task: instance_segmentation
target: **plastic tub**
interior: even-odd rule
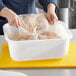
[[[12,29],[14,28],[15,27],[12,27],[7,24],[5,24],[4,27],[5,38],[7,41],[9,46],[9,50],[11,58],[16,61],[21,61],[34,60],[49,59],[57,59],[65,57],[68,53],[69,44],[70,40],[72,37],[72,36],[71,32],[67,29],[66,30],[68,34],[65,38],[59,39],[54,39],[40,40],[33,40],[21,41],[17,41],[11,40],[8,38],[7,31],[8,30],[8,32],[14,31],[18,29],[17,28],[13,30]],[[64,22],[63,25],[64,26],[65,26]],[[8,26],[9,28],[7,28]],[[11,29],[11,30],[9,30],[10,29]]]

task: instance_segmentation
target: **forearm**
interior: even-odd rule
[[[0,12],[0,16],[7,18],[10,18],[8,17],[12,14],[16,14],[14,12],[6,7],[4,7]]]
[[[1,9],[0,14],[0,16],[5,17],[7,19],[10,26],[16,26],[17,27],[21,26],[21,25],[20,21],[17,15],[16,16],[16,12],[15,14],[11,9],[4,7],[5,8]]]

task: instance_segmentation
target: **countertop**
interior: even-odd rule
[[[70,69],[66,68],[68,69],[2,69],[4,70],[11,71],[15,71],[24,73],[28,75],[29,76],[76,76],[76,69]],[[72,37],[71,42],[76,42],[76,29],[72,29],[69,31],[71,31],[73,35],[73,39]],[[0,36],[0,50],[1,48],[1,44],[5,42],[6,42],[4,38],[4,36]]]

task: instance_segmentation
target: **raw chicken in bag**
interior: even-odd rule
[[[9,26],[7,29],[10,29],[10,31],[6,30],[8,31],[8,35],[11,40],[36,40],[51,39],[57,39],[64,38],[68,35],[67,31],[66,31],[64,26],[63,25],[64,23],[60,21],[58,21],[54,24],[53,25],[49,24],[49,23],[47,19],[46,14],[42,13],[38,14],[34,14],[22,15],[19,16],[21,21],[22,26],[21,26],[18,28],[14,27],[16,26]],[[10,27],[12,28],[12,30],[9,28]],[[11,30],[12,32],[13,33],[10,32]]]
[[[21,15],[19,16],[21,20],[22,25],[23,26],[19,27],[19,33],[22,37],[21,36],[21,41],[22,39],[25,40],[36,40],[38,36],[38,34],[36,32],[36,25],[35,27],[36,23],[35,25],[35,20],[37,16],[38,15],[32,14],[28,14],[30,15]]]

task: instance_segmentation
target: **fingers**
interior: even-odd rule
[[[49,23],[52,24],[54,24],[58,21],[58,17],[54,14],[50,15],[52,14],[47,14],[47,18]]]
[[[8,22],[10,26],[14,26],[14,21],[8,21]]]
[[[17,18],[18,20],[18,25],[21,26],[21,22],[19,18]]]
[[[20,21],[18,17],[15,17],[15,18],[9,21],[9,25],[12,26],[16,26],[17,28],[21,26],[21,25]]]
[[[52,24],[55,24],[58,20],[57,16],[51,16],[50,19],[52,20]]]
[[[20,20],[17,16],[13,21],[14,21],[14,27],[15,25],[18,29],[21,25]]]
[[[51,14],[50,19],[50,24],[54,24],[54,20],[55,20],[53,16]]]
[[[54,24],[53,19],[54,18],[50,15],[47,15],[48,22],[51,24]]]
[[[50,15],[47,15],[48,22],[51,24],[52,24],[52,19],[51,21]]]

